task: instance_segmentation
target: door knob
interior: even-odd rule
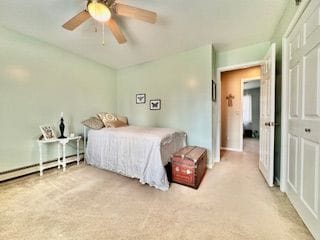
[[[310,133],[311,131],[311,129],[309,128],[305,128],[305,132]]]
[[[266,126],[271,126],[271,123],[270,122],[266,122],[265,125]]]

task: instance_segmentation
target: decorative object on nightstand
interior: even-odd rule
[[[172,180],[177,183],[189,186],[196,189],[198,188],[205,174],[206,170],[207,157],[207,153],[206,149],[200,147],[192,146],[188,146],[181,149],[177,152],[171,157],[172,169]]]
[[[81,137],[82,136],[70,136],[70,137],[50,139],[48,140],[42,139],[44,140],[37,140],[39,148],[39,168],[40,176],[44,175],[43,174],[43,170],[56,166],[58,166],[58,170],[62,165],[63,169],[64,172],[66,168],[66,164],[70,162],[77,161],[77,165],[79,165],[80,160],[79,145]],[[58,157],[57,159],[57,163],[50,164],[45,168],[44,169],[43,163],[42,148],[43,144],[49,144],[51,143],[58,143],[58,149],[57,153]],[[77,143],[77,155],[76,159],[72,159],[67,161],[66,156],[66,144],[70,141],[76,141]],[[61,154],[61,145],[62,147],[62,157]]]
[[[64,136],[65,124],[64,126],[63,112],[61,112],[61,116],[59,128],[60,130],[60,134],[61,134],[59,138],[59,139],[63,139],[67,137]]]

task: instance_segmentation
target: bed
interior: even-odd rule
[[[89,130],[85,156],[87,163],[93,166],[118,173],[131,178],[137,178],[142,183],[147,184],[163,191],[167,191],[169,187],[169,183],[166,172],[165,167],[170,160],[170,155],[182,147],[186,146],[186,133],[168,128],[151,128],[131,126],[117,128],[103,128],[99,130]]]

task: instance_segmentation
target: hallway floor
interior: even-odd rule
[[[244,138],[243,141],[243,146],[244,152],[249,153],[258,154],[259,156],[259,139],[255,138]]]
[[[44,176],[33,175],[8,182],[0,184],[0,239],[28,239],[32,240],[43,239],[91,239],[165,239],[234,240],[302,240],[313,239],[287,198],[278,188],[268,188],[258,169],[257,153],[249,152],[238,153],[234,152],[223,152],[222,162],[215,165],[213,169],[208,171],[199,189],[195,190],[178,184],[172,184],[168,192],[163,192],[139,183],[138,181],[82,164],[78,166],[69,166],[64,173],[55,169],[45,172]]]

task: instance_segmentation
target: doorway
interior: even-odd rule
[[[242,79],[241,83],[242,95],[242,148],[244,152],[248,152],[255,153],[259,154],[260,118],[260,103],[261,105],[260,96],[260,79],[252,78],[248,79]]]
[[[259,137],[260,141],[259,158],[259,169],[265,179],[267,184],[271,187],[274,185],[274,145],[275,113],[275,77],[276,73],[275,69],[276,57],[276,44],[272,43],[265,56],[262,61],[226,67],[218,68],[217,72],[218,90],[218,113],[217,117],[218,121],[217,128],[217,138],[215,146],[217,162],[220,162],[221,156],[221,150],[225,149],[228,150],[242,151],[244,149],[240,149],[239,139],[242,139],[242,132],[238,130],[242,128],[242,127],[237,120],[241,115],[239,100],[235,101],[235,105],[233,105],[233,100],[237,99],[237,96],[230,94],[225,95],[227,91],[234,89],[234,93],[238,93],[238,98],[241,94],[239,86],[235,85],[237,87],[234,88],[223,87],[224,84],[228,85],[230,81],[224,81],[224,75],[235,71],[233,69],[239,69],[236,71],[241,71],[247,67],[258,67],[260,74],[261,93],[260,100],[260,128]],[[238,145],[238,149],[234,149],[223,146],[227,141],[228,145],[230,140],[230,135],[237,135],[239,141],[235,141]],[[236,128],[230,130],[224,131],[224,127],[229,125],[230,123],[235,124]],[[230,107],[237,106],[238,110],[233,111],[230,109],[223,109],[225,106]],[[235,116],[231,122],[229,117],[230,111]],[[226,112],[225,116],[222,115]]]
[[[244,101],[250,98],[244,97],[244,92],[251,92],[251,89],[255,89],[254,92],[259,91],[260,84],[261,68],[260,66],[254,66],[252,67],[238,69],[221,73],[221,97],[220,101],[221,105],[221,133],[220,138],[221,146],[221,150],[242,152],[244,148],[244,143],[243,139],[246,128],[247,136],[250,129],[256,132],[250,136],[259,136],[259,118],[257,120],[255,115],[254,124],[252,124],[252,108],[245,110],[250,110],[251,115],[245,115],[251,119],[244,119],[243,113],[244,109],[243,107]],[[260,103],[260,93],[254,96],[254,100],[259,102],[254,102],[255,111],[261,109],[259,105],[257,110],[255,105]],[[259,94],[259,100],[255,99]],[[251,97],[251,103],[251,108],[253,103]],[[247,121],[244,127],[244,120]],[[255,121],[258,120],[258,123]]]

